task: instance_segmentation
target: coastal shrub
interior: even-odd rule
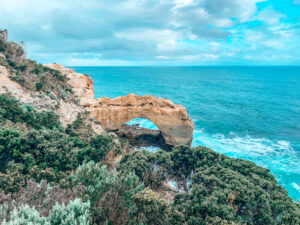
[[[54,76],[54,78],[55,76],[58,80],[63,81],[67,78],[63,75],[62,75],[60,71],[55,70],[54,72],[53,70]]]
[[[98,204],[97,203],[98,199],[111,188],[116,183],[117,179],[117,175],[113,173],[109,172],[105,166],[101,166],[93,161],[89,161],[88,163],[85,162],[77,168],[76,173],[73,179],[76,184],[81,184],[85,186],[86,188],[86,193],[90,197],[92,205]]]
[[[39,212],[35,208],[30,206],[26,204],[16,205],[11,212],[9,212],[8,220],[4,219],[1,224],[6,225],[19,225],[28,224],[51,225],[90,225],[89,216],[89,210],[90,206],[89,202],[83,202],[79,199],[74,200],[69,202],[69,204],[65,205],[64,204],[60,205],[56,203],[49,214],[49,216],[45,217],[41,216]]]
[[[94,207],[93,214],[93,220],[95,224],[99,224],[108,223],[113,225],[124,224],[129,224],[132,218],[130,213],[134,210],[135,206],[133,200],[133,196],[144,188],[144,185],[140,181],[138,177],[133,173],[129,173],[125,175],[116,174],[118,178],[114,186],[112,186],[110,190],[103,194],[99,199],[96,207]]]
[[[22,133],[18,130],[12,130],[7,128],[0,128],[0,144],[2,152],[0,157],[3,162],[0,167],[2,170],[4,166],[5,168],[7,162],[13,160],[18,163],[22,163],[24,166],[24,172],[28,173],[31,168],[35,165],[39,165],[41,169],[49,167],[53,168],[55,172],[62,171],[70,170],[74,168],[75,158],[72,149],[73,144],[66,135],[58,131],[46,130],[31,130],[26,133]]]
[[[134,172],[146,186],[150,186],[151,188],[155,189],[159,188],[166,179],[166,176],[172,164],[170,155],[163,151],[160,151],[156,153],[152,153],[148,151],[137,151],[130,155],[125,155],[121,161],[118,169],[120,172],[125,174],[129,172]]]
[[[115,171],[108,171],[106,166],[102,166],[92,161],[87,163],[85,162],[80,166],[79,166],[73,178],[75,184],[81,184],[86,186],[86,193],[89,197],[93,207],[92,212],[94,224],[101,224],[107,222],[110,224],[127,224],[130,218],[128,213],[133,206],[132,199],[133,195],[143,189],[144,185],[140,183],[139,179],[135,174],[131,173],[124,175],[119,174]]]
[[[88,225],[90,224],[89,217],[89,213],[90,203],[88,202],[83,202],[79,199],[75,199],[75,200],[69,202],[69,204],[65,205],[63,204],[61,205],[57,203],[54,206],[47,219],[50,223],[52,225]]]
[[[87,147],[78,150],[76,157],[81,164],[84,160],[88,161],[92,160],[98,162],[100,162],[107,154],[113,147],[115,145],[113,142],[113,135],[104,134],[102,135],[98,135],[94,137],[90,138]]]
[[[15,67],[16,66],[15,62],[14,62],[10,60],[8,60],[8,64],[12,67]]]
[[[43,88],[43,83],[41,82],[37,82],[36,85],[36,90],[39,91]]]
[[[134,208],[130,214],[130,220],[129,224],[147,224],[151,225],[162,224],[166,224],[168,219],[168,213],[169,208],[167,202],[164,201],[157,198],[154,193],[150,188],[147,188],[135,194],[133,197]]]
[[[35,64],[35,66],[33,70],[32,69],[32,73],[37,74],[35,75],[40,75],[44,70],[44,66],[41,64]]]
[[[4,40],[0,40],[0,52],[5,52],[7,46]]]
[[[38,181],[45,179],[49,181],[59,183],[62,179],[66,179],[70,174],[72,169],[76,167],[77,163],[75,155],[73,151],[73,142],[64,134],[58,131],[46,130],[40,130],[38,131],[34,130],[23,133],[16,129],[0,128],[0,161],[1,159],[0,172],[1,172],[10,176],[11,184],[16,184],[11,187],[11,185],[5,185],[1,180],[5,180],[0,177],[0,188],[7,190],[8,189],[16,191],[16,187],[20,185],[17,183],[22,183],[22,176],[25,180],[25,175],[33,178]],[[13,171],[9,170],[9,166],[12,162],[22,166],[22,168]]]
[[[22,72],[26,71],[28,66],[26,64],[22,65],[16,68],[18,69],[22,71]]]
[[[50,224],[44,217],[40,217],[39,213],[35,208],[31,208],[27,205],[21,205],[19,206],[14,208],[12,212],[10,214],[10,220],[8,221],[4,220],[2,223],[2,225],[14,225],[33,224],[46,225],[50,225]]]
[[[0,192],[0,209],[2,206],[2,214],[0,214],[0,224],[4,219],[9,220],[9,212],[13,211],[14,207],[21,205],[27,205],[37,210],[40,216],[47,217],[51,211],[55,204],[63,205],[68,205],[69,202],[84,195],[85,187],[81,185],[71,188],[62,188],[58,185],[52,187],[44,180],[37,184],[34,180],[30,179],[27,182],[26,186],[22,187],[19,191],[13,194],[11,193],[5,194]]]
[[[16,163],[13,161],[11,161],[6,164],[1,166],[0,175],[0,192],[3,191],[6,193],[12,193],[16,192],[24,185],[26,180],[28,176],[23,174],[22,172],[24,167],[21,163]]]
[[[99,163],[113,147],[116,148],[115,144],[112,139],[113,137],[109,135],[98,135],[85,141],[70,136],[58,130],[40,129],[42,130],[30,130],[26,132],[22,132],[16,128],[1,127],[0,130],[0,173],[0,189],[9,192],[14,192],[18,190],[29,176],[37,181],[45,180],[59,184],[65,188],[71,185],[69,177],[74,169],[78,167],[85,159],[87,161],[94,160]],[[12,167],[9,165],[17,165]]]

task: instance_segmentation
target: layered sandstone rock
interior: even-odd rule
[[[178,145],[182,144],[187,145],[191,144],[194,125],[192,121],[189,117],[184,107],[180,105],[176,105],[169,100],[164,98],[157,98],[150,95],[142,96],[138,96],[131,94],[113,99],[105,97],[94,99],[93,83],[91,78],[87,75],[77,73],[58,64],[48,64],[47,66],[53,69],[59,70],[69,78],[69,84],[73,87],[75,94],[80,98],[80,104],[84,106],[86,110],[90,112],[90,116],[101,122],[102,128],[109,131],[119,130],[123,124],[135,118],[145,118],[153,122],[161,132],[161,133],[167,145]]]

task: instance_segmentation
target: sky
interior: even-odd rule
[[[58,63],[68,66],[173,66],[248,65],[300,65],[300,0],[122,0],[0,0],[0,29],[7,29],[9,33],[9,39],[18,43],[24,41],[28,57],[42,63]]]

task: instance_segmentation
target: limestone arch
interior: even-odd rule
[[[101,122],[101,126],[106,130],[111,130],[109,131],[117,130],[128,121],[137,118],[144,118],[154,123],[161,132],[166,143],[173,146],[182,144],[187,145],[191,145],[193,130],[193,122],[188,116],[185,108],[180,105],[176,105],[169,100],[148,95],[144,96],[138,96],[131,94],[112,99],[105,97],[96,100],[97,103],[92,105],[89,110],[96,119]]]

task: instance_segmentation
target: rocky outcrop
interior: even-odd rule
[[[145,118],[153,122],[159,129],[164,139],[166,144],[174,146],[183,144],[187,146],[191,144],[194,125],[192,121],[189,117],[184,107],[180,105],[176,105],[169,100],[164,98],[157,98],[150,95],[142,96],[138,96],[131,94],[112,99],[105,97],[94,99],[93,83],[91,78],[87,75],[76,73],[74,71],[57,64],[47,64],[48,67],[58,70],[69,78],[69,83],[80,100],[80,104],[85,107],[86,110],[90,112],[90,116],[101,122],[102,129],[109,131],[118,131],[126,122],[136,118]]]

